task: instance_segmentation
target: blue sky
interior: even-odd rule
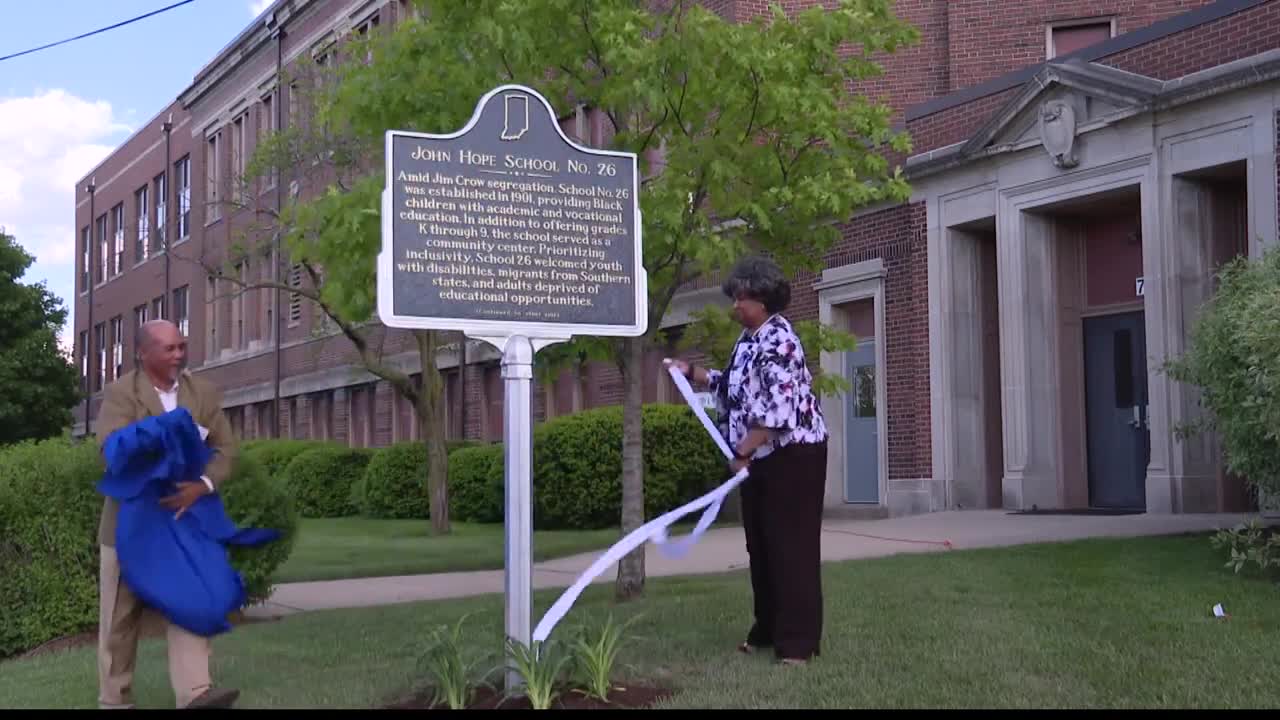
[[[73,286],[75,243],[73,194],[75,182],[186,87],[199,69],[249,24],[271,0],[195,0],[189,4],[112,31],[0,63],[0,224],[37,258],[25,281],[45,280],[70,309]],[[176,0],[0,0],[0,57],[90,31],[174,4]]]

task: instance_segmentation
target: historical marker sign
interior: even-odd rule
[[[378,309],[384,324],[397,327],[464,330],[471,336],[562,337],[568,335],[639,336],[647,329],[647,286],[642,262],[638,170],[635,154],[591,149],[577,145],[563,133],[547,100],[524,86],[502,86],[484,95],[468,125],[456,134],[438,135],[391,131],[386,134],[387,187],[383,198],[383,247],[379,258]]]

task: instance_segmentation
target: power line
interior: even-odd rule
[[[121,22],[70,38],[38,47],[4,56],[0,56],[0,61],[8,60],[85,38],[130,24],[168,11],[190,3],[195,0],[182,0],[171,5]]]

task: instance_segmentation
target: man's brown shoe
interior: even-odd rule
[[[203,693],[186,706],[186,709],[227,709],[232,707],[240,694],[238,690],[227,688],[219,688],[215,687],[208,690]]]

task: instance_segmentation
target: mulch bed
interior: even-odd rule
[[[608,703],[577,690],[563,691],[552,703],[551,709],[645,709],[672,695],[674,691],[667,688],[637,685],[615,687],[609,694]],[[477,710],[506,709],[527,710],[532,708],[531,702],[524,696],[505,698],[500,690],[479,687],[467,709]],[[387,705],[382,709],[415,710],[448,710],[448,705],[432,706],[432,691],[428,689],[416,693],[409,698]]]

